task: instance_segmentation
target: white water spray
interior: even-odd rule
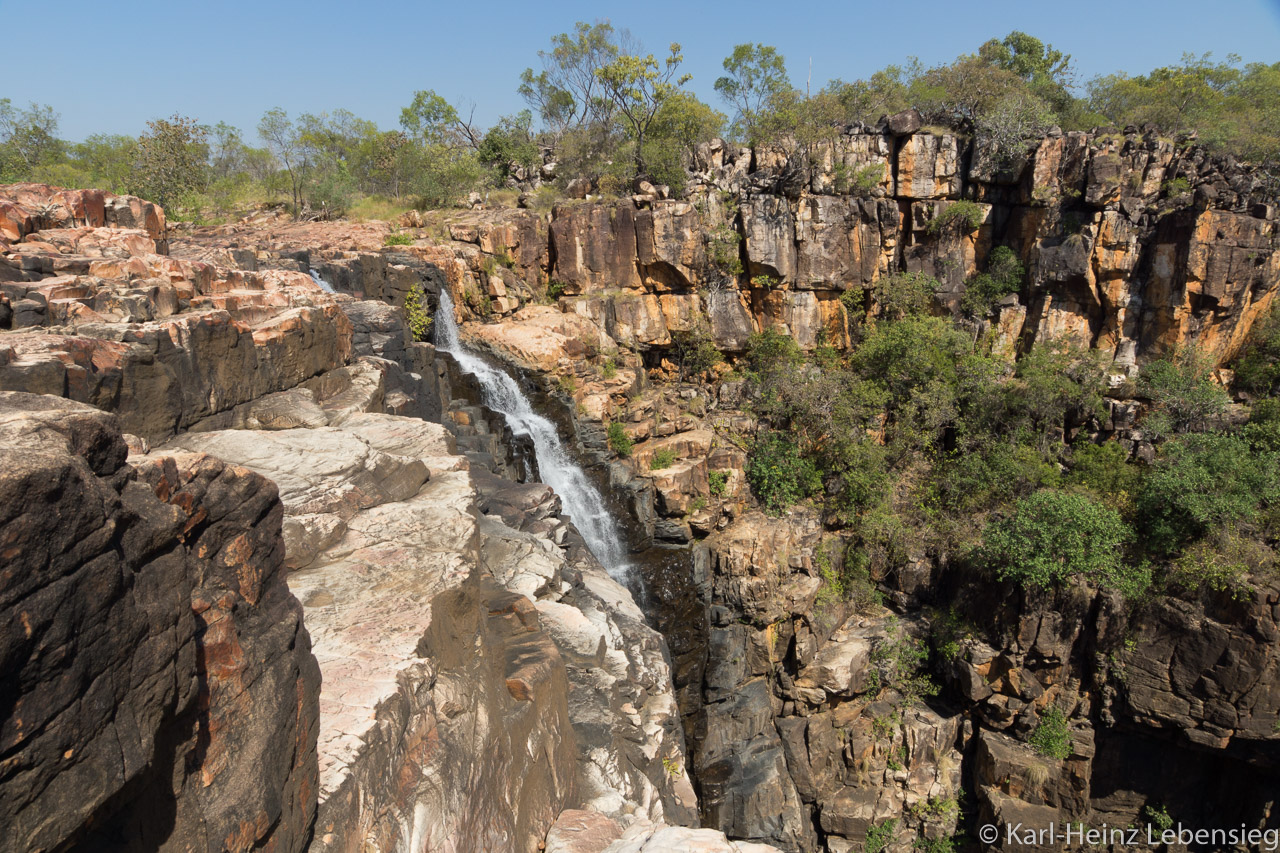
[[[316,269],[309,269],[310,275],[313,279],[325,292],[332,293],[336,293],[335,289],[325,280],[321,276]]]
[[[481,388],[485,405],[505,416],[512,432],[529,437],[532,441],[542,482],[552,487],[561,499],[563,509],[578,529],[590,550],[615,579],[626,586],[630,572],[620,530],[616,521],[608,511],[602,496],[567,451],[553,423],[533,410],[531,403],[512,377],[469,352],[461,345],[452,300],[447,290],[442,288],[436,322],[436,347],[454,357],[463,371],[475,377]]]

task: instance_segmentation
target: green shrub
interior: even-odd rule
[[[1101,586],[1118,589],[1128,594],[1135,594],[1145,586],[1140,572],[1122,566],[1122,550],[1133,534],[1116,511],[1081,494],[1045,489],[1017,501],[1010,515],[988,525],[983,532],[981,554],[1002,579],[1010,579],[1024,586],[1046,588],[1060,583],[1074,576],[1081,576]]]
[[[953,223],[960,232],[970,232],[980,227],[984,220],[985,214],[982,207],[973,201],[956,201],[945,205],[929,222],[926,229],[930,235],[937,235]]]
[[[1158,806],[1149,804],[1144,807],[1143,812],[1144,819],[1149,825],[1162,832],[1172,829],[1174,822],[1165,806]]]
[[[567,285],[563,282],[554,279],[549,281],[546,290],[546,296],[548,300],[553,301],[558,300],[565,292]]]
[[[1059,760],[1067,759],[1072,753],[1072,743],[1066,717],[1058,706],[1050,705],[1041,713],[1039,722],[1029,739],[1030,745],[1041,755]]]
[[[729,475],[729,471],[710,471],[708,474],[708,485],[710,494],[716,497],[723,497],[726,492]]]
[[[895,840],[897,829],[897,819],[889,819],[880,823],[869,826],[866,834],[865,853],[883,853]]]
[[[821,455],[824,473],[830,475],[835,489],[830,507],[841,520],[851,524],[869,508],[879,503],[885,494],[890,482],[888,453],[884,445],[863,435],[852,441],[842,440],[843,436],[837,435]]]
[[[843,579],[833,566],[825,541],[814,550],[813,556],[815,567],[822,583],[815,601],[820,605],[829,605],[843,600],[845,596],[845,588]]]
[[[928,314],[935,294],[943,287],[936,278],[920,272],[901,272],[887,276],[877,281],[875,289],[875,299],[879,315],[890,320],[895,320],[913,316]]]
[[[1207,590],[1243,596],[1251,589],[1247,579],[1252,575],[1269,575],[1276,565],[1277,553],[1263,541],[1243,533],[1232,524],[1211,531],[1205,538],[1190,545],[1171,564],[1164,580],[1172,587],[1192,592]]]
[[[1136,512],[1140,530],[1144,530],[1147,546],[1158,555],[1170,555],[1185,544],[1227,524],[1250,524],[1257,521],[1263,508],[1274,504],[1278,498],[1280,458],[1273,454],[1256,454],[1243,437],[1207,433],[1183,436],[1167,443],[1144,482],[1137,501]]]
[[[1021,287],[1025,269],[1013,250],[1005,246],[999,246],[993,250],[988,260],[987,270],[969,281],[961,301],[962,307],[970,315],[979,317],[984,316],[1002,299],[1008,294],[1017,293]]]
[[[663,448],[654,452],[650,460],[649,466],[651,470],[659,470],[667,468],[671,466],[677,458],[677,454],[675,450],[671,448]]]
[[[814,561],[823,584],[817,597],[817,604],[825,605],[846,601],[856,613],[868,613],[883,606],[883,597],[870,575],[867,551],[856,544],[851,544],[843,553],[843,566],[834,566],[832,555],[824,543],[815,550]],[[879,672],[875,671],[876,683],[879,684]]]
[[[745,473],[753,491],[770,513],[779,514],[795,503],[816,493],[821,487],[821,479],[812,461],[801,456],[795,444],[784,434],[770,431],[751,444]]]
[[[902,697],[902,702],[908,705],[918,701],[923,697],[937,695],[938,688],[924,668],[929,656],[927,644],[912,635],[892,616],[886,623],[887,636],[874,648],[870,657],[871,664],[878,674],[881,685],[895,689]]]
[[[1204,430],[1223,413],[1229,401],[1226,391],[1212,381],[1213,359],[1207,352],[1188,346],[1149,364],[1142,369],[1139,379],[1140,392],[1152,401],[1152,410],[1143,422],[1143,426],[1157,438],[1170,434]]]
[[[692,378],[700,376],[723,361],[723,356],[715,345],[708,328],[704,323],[699,323],[687,331],[672,332],[673,347],[671,352],[675,361],[679,366],[682,378]]]
[[[1256,453],[1273,453],[1280,452],[1280,399],[1263,399],[1254,404],[1249,421],[1242,431],[1242,437],[1249,443]]]
[[[417,284],[411,286],[406,296],[404,308],[408,327],[413,340],[417,342],[423,342],[428,340],[432,319],[424,304],[425,295],[421,286]]]
[[[1257,395],[1280,396],[1280,302],[1277,302],[1268,316],[1251,330],[1246,346],[1234,364],[1234,379],[1236,387]]]
[[[606,380],[610,380],[616,377],[617,373],[617,366],[616,361],[612,358],[608,358],[603,362],[602,369],[602,378]]]
[[[1099,444],[1084,442],[1073,447],[1069,471],[1065,479],[1068,484],[1082,486],[1091,490],[1114,508],[1123,512],[1130,507],[1142,483],[1142,468],[1128,461],[1128,452],[1119,442],[1110,441]]]
[[[774,329],[770,328],[753,334],[748,339],[746,359],[749,370],[761,385],[767,388],[794,369],[803,363],[803,353],[793,338]]]
[[[1191,187],[1190,183],[1186,178],[1176,177],[1161,183],[1161,190],[1167,198],[1174,198],[1190,191]]]
[[[869,164],[856,169],[848,166],[842,162],[837,162],[833,168],[833,178],[834,188],[837,193],[851,195],[858,198],[869,198],[880,185],[885,176],[885,167],[880,164]]]
[[[998,441],[984,441],[966,452],[958,452],[948,457],[937,471],[937,491],[944,505],[959,512],[979,512],[1002,505],[1042,488],[1051,488],[1058,484],[1060,475],[1056,465],[1046,460],[1034,447]]]
[[[1086,215],[1075,211],[1067,211],[1062,214],[1061,223],[1063,234],[1069,237],[1081,234],[1090,223]]]
[[[920,853],[955,853],[956,849],[955,840],[953,836],[946,836],[937,838],[919,837],[913,842],[913,848],[922,852]]]
[[[732,278],[740,275],[743,271],[739,247],[741,236],[730,224],[720,224],[706,233],[708,256],[715,272],[723,276]]]
[[[402,232],[397,233],[390,233],[385,236],[384,241],[384,246],[400,246],[411,245],[415,240],[412,234]]]
[[[607,435],[609,447],[618,455],[624,457],[629,457],[632,452],[634,444],[632,440],[627,434],[621,424],[617,422],[612,422],[607,429]]]
[[[790,336],[772,329],[766,329],[749,337],[746,356],[747,374],[752,394],[752,405],[757,415],[763,419],[784,418],[788,408],[787,402],[791,391],[801,386],[798,372],[804,361],[802,350]]]

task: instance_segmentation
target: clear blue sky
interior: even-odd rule
[[[27,0],[0,0],[6,72],[0,83],[0,97],[51,104],[61,115],[62,136],[78,140],[93,132],[139,134],[147,119],[181,112],[210,124],[222,119],[245,129],[251,138],[261,113],[278,104],[293,114],[343,108],[392,128],[415,90],[433,88],[456,104],[475,104],[475,118],[484,125],[523,106],[515,91],[521,69],[533,65],[553,34],[570,30],[575,21],[606,18],[636,35],[650,52],[663,52],[671,41],[681,41],[695,92],[718,106],[711,85],[734,44],[750,41],[775,45],[786,57],[795,83],[803,85],[811,58],[814,89],[830,78],[855,79],[914,54],[932,65],[976,49],[985,39],[1020,28],[1072,54],[1080,79],[1119,70],[1137,74],[1178,60],[1183,52],[1238,53],[1247,61],[1280,62],[1280,0],[1161,0],[1100,0],[963,3],[936,0],[812,3],[789,1],[716,3],[682,0],[634,2],[508,2],[504,0],[309,2],[225,0],[103,0],[38,3]]]

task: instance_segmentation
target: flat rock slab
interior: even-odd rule
[[[633,826],[626,831],[621,838],[603,849],[603,853],[779,853],[777,848],[770,845],[750,842],[729,840],[723,833],[710,829],[698,829],[641,823]]]
[[[306,569],[289,576],[289,587],[304,605],[305,619],[324,678],[320,696],[321,724],[319,738],[321,803],[341,782],[346,770],[363,746],[363,735],[374,723],[378,705],[399,691],[398,674],[422,660],[416,649],[430,622],[430,600],[439,592],[462,585],[476,560],[476,518],[469,511],[473,495],[466,472],[449,472],[431,480],[421,493],[408,501],[371,508],[350,520],[345,537]]]

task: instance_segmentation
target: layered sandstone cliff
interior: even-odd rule
[[[451,392],[446,363],[408,337],[397,303],[411,285],[438,291],[444,273],[414,257],[292,247],[169,255],[162,231],[114,227],[134,221],[94,219],[92,195],[26,186],[8,189],[10,219],[22,224],[5,238],[0,384],[5,457],[14,460],[0,487],[0,535],[9,556],[3,577],[5,729],[5,849],[536,850],[562,812],[585,806],[606,831],[595,851],[615,841],[663,850],[664,825],[697,819],[665,645],[623,588],[591,556],[546,486],[513,483],[503,428]],[[371,301],[329,292],[306,272],[315,265]],[[162,230],[163,213],[135,199],[114,204],[152,210]],[[713,832],[708,849],[731,849]]]
[[[18,849],[149,847],[252,849],[612,850],[731,849],[724,835],[800,850],[852,851],[892,820],[894,853],[963,827],[956,803],[968,791],[968,819],[1132,822],[1157,801],[1198,819],[1270,822],[1280,685],[1275,676],[1276,590],[1262,585],[1252,599],[1159,600],[1132,614],[1085,587],[1045,597],[967,585],[933,555],[914,553],[882,585],[893,612],[820,599],[830,534],[805,510],[777,520],[754,512],[733,435],[749,427],[735,382],[683,384],[665,357],[681,333],[705,326],[718,349],[735,354],[761,328],[785,329],[805,347],[846,341],[848,299],[896,271],[922,271],[938,277],[937,311],[957,310],[967,282],[999,244],[1013,248],[1028,270],[1022,291],[971,323],[1008,352],[1064,335],[1110,354],[1118,371],[1191,342],[1227,361],[1280,289],[1276,215],[1247,168],[1147,134],[1050,134],[1020,163],[1001,165],[960,135],[854,128],[813,152],[701,150],[688,199],[566,204],[551,213],[484,211],[452,215],[446,240],[381,251],[386,227],[328,224],[165,231],[163,211],[138,199],[25,185],[0,190],[0,374],[10,471],[0,496],[2,535],[21,570],[0,577],[6,691],[3,797]],[[412,286],[455,293],[469,340],[536,379],[636,520],[636,542],[678,546],[648,589],[649,620],[584,547],[545,486],[511,481],[522,469],[520,440],[452,383],[448,360],[408,338],[398,310]],[[902,637],[930,632],[950,608],[978,629],[958,636],[940,700],[909,704],[875,688]],[[1037,707],[1071,699],[1077,722],[1068,759],[1048,762],[1022,743]],[[602,425],[616,420],[639,445],[626,462],[609,453]],[[843,191],[848,173],[879,168],[880,183],[856,197]],[[978,224],[939,224],[960,203],[976,204]],[[1228,776],[1206,800],[1180,781]]]

